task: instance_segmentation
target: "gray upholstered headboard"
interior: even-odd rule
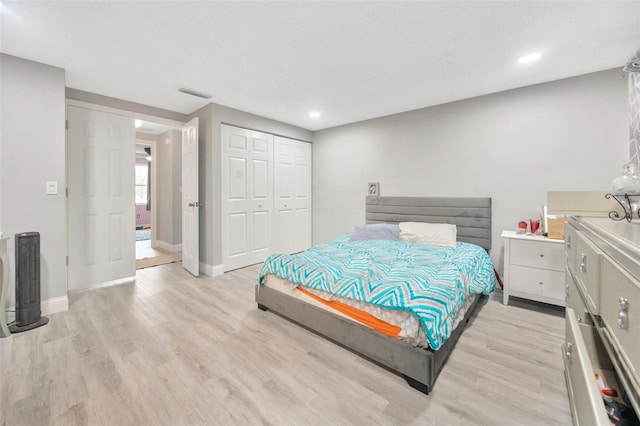
[[[366,223],[426,222],[431,223],[444,223],[455,224],[457,228],[457,240],[475,244],[489,250],[491,246],[491,198],[485,197],[478,198],[460,197],[422,197],[368,196],[366,200]]]

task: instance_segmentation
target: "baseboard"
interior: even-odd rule
[[[45,300],[41,300],[41,315],[45,316],[67,311],[68,309],[68,296],[64,296]],[[8,309],[12,312],[7,312],[7,322],[9,323],[15,320],[15,306],[12,306]]]
[[[78,291],[92,290],[100,288],[107,287],[135,282],[135,276],[130,276],[132,277],[127,277],[120,279],[108,281],[87,287],[77,288],[69,290],[73,292]]]
[[[67,296],[59,297],[42,301],[41,302],[41,309],[42,315],[50,315],[58,313],[67,311],[69,304]]]
[[[214,265],[214,266],[207,264],[203,262],[200,262],[199,267],[200,272],[207,276],[212,277],[218,276],[223,274],[224,270],[223,269],[223,265]]]
[[[171,244],[160,240],[156,240],[156,245],[157,247],[170,252],[178,252],[182,251],[182,244]]]

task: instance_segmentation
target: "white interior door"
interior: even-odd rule
[[[274,246],[275,252],[288,254],[302,251],[311,246],[311,144],[304,142],[276,136],[274,140],[275,166],[275,237]]]
[[[182,261],[183,267],[195,276],[199,276],[199,208],[198,157],[199,142],[198,135],[198,118],[194,118],[183,126],[182,133]]]
[[[223,263],[225,271],[235,269],[264,261],[273,251],[273,135],[230,126],[222,125],[222,233]]]
[[[133,118],[69,105],[67,109],[68,129],[67,135],[68,151],[68,248],[69,252],[68,289],[92,287],[135,276],[135,184],[134,175],[135,153],[135,130]]]

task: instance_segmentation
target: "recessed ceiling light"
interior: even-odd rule
[[[314,118],[319,118],[321,116],[320,112],[316,111],[313,111],[309,113],[309,117]]]
[[[142,121],[138,119],[136,119],[134,120],[135,126],[135,128],[138,128],[142,126]]]
[[[520,58],[518,62],[522,64],[524,64],[534,62],[541,58],[542,55],[539,53],[533,53],[524,56]]]

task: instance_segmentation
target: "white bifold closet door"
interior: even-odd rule
[[[275,169],[275,217],[274,248],[275,252],[289,254],[302,251],[311,246],[311,143],[275,136],[274,141]]]
[[[226,125],[222,125],[222,262],[226,271],[262,262],[273,252],[273,135]]]

